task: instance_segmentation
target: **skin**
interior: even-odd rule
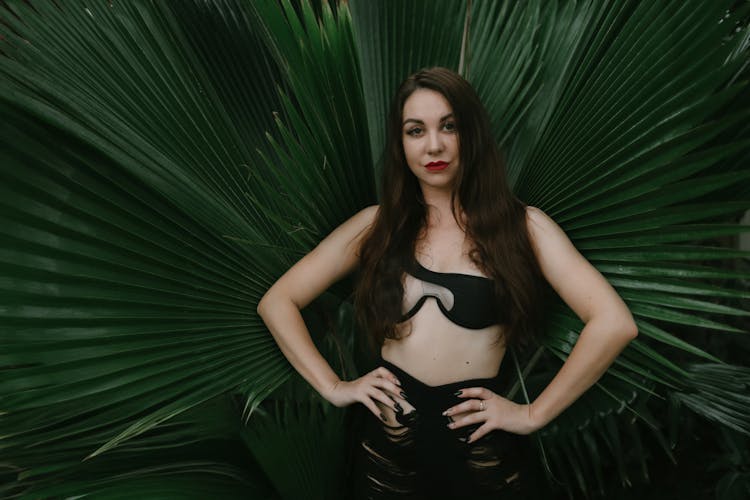
[[[410,374],[429,385],[438,385],[464,379],[495,377],[505,351],[504,345],[495,341],[504,333],[500,324],[477,330],[469,330],[453,324],[441,313],[435,300],[428,300],[412,319],[396,326],[401,339],[397,341],[387,339],[381,349],[382,358],[398,366],[407,367]],[[440,93],[421,88],[410,95],[405,103],[402,113],[402,144],[408,168],[419,181],[421,188],[433,202],[449,201],[460,166],[459,141],[450,104]],[[415,258],[429,269],[440,272],[455,272],[472,275],[483,275],[469,257],[472,245],[451,214],[433,205],[429,214],[428,222],[418,238],[415,247]],[[421,298],[422,284],[410,275],[404,275],[404,310],[409,309]],[[445,162],[448,166],[440,170],[430,170],[425,166],[436,161]],[[384,413],[391,420],[392,416],[386,407]],[[452,360],[450,369],[446,369],[447,360]],[[409,407],[398,401],[408,413]],[[462,213],[458,204],[456,214]]]
[[[493,430],[503,430],[520,434],[527,434],[538,430],[558,415],[599,379],[621,351],[637,334],[637,328],[626,305],[602,276],[575,248],[560,227],[541,210],[530,206],[527,210],[527,229],[544,277],[585,324],[573,350],[561,369],[547,387],[531,404],[520,405],[482,387],[465,387],[460,396],[467,400],[448,409],[443,414],[454,419],[449,428],[456,429],[473,424],[482,424],[468,439],[473,442]],[[339,407],[361,402],[375,415],[386,422],[408,405],[395,375],[382,366],[355,380],[342,382],[314,345],[299,311],[334,283],[356,268],[362,239],[376,216],[378,206],[371,206],[358,213],[335,230],[312,251],[293,266],[269,289],[258,305],[258,311],[285,355],[297,371],[327,400]],[[451,117],[452,109],[444,96],[432,90],[418,89],[405,102],[403,110],[403,147],[408,166],[418,180],[428,207],[428,234],[458,234],[462,232],[451,211],[451,194],[459,164],[459,140]],[[438,243],[433,257],[438,269],[467,270],[470,266],[466,256],[461,257]],[[437,172],[430,172],[423,167],[431,161],[447,161],[449,167]]]
[[[577,251],[565,234],[545,213],[531,206],[527,210],[527,225],[536,256],[544,276],[558,294],[585,324],[571,353],[561,369],[540,395],[529,405],[519,405],[484,388],[464,388],[460,397],[468,400],[448,409],[444,414],[449,416],[464,412],[471,412],[448,426],[454,429],[477,423],[483,424],[469,437],[471,443],[496,428],[519,434],[527,434],[538,430],[558,415],[599,379],[626,345],[637,336],[637,328],[626,305],[600,273]],[[484,400],[485,411],[480,411],[480,400]]]
[[[430,89],[418,89],[405,101],[402,113],[403,117],[403,145],[405,157],[410,170],[417,178],[424,193],[428,191],[450,195],[459,165],[459,142],[451,107],[443,95]],[[424,166],[433,161],[444,161],[449,163],[445,169],[438,171],[430,171]]]

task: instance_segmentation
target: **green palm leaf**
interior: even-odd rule
[[[367,126],[372,147],[372,163],[377,165],[385,142],[385,123],[391,97],[402,80],[420,67],[441,66],[458,68],[464,26],[456,20],[464,20],[466,8],[464,2],[447,0],[402,2],[395,0],[386,0],[382,2],[351,1],[352,19],[358,57],[361,69],[361,85],[364,92],[367,114]]]
[[[25,23],[10,17],[11,28],[33,38],[40,51],[60,30],[78,34],[70,43],[40,59],[2,58],[3,131],[3,212],[5,296],[9,297],[3,309],[4,366],[21,366],[2,377],[3,398],[5,447],[21,446],[25,433],[33,432],[38,446],[57,436],[108,428],[103,441],[113,445],[218,394],[251,381],[258,401],[285,379],[288,370],[250,306],[270,282],[250,272],[272,252],[252,251],[225,238],[226,233],[255,240],[252,206],[246,201],[248,153],[207,81],[198,86],[193,73],[201,67],[180,57],[173,18],[165,6],[140,3],[109,8],[74,6],[59,10],[47,5],[39,13],[15,4]],[[145,103],[162,105],[163,111],[135,103],[123,114],[120,104],[142,94]],[[8,31],[7,46],[11,56],[23,48],[23,38]],[[136,58],[128,43],[132,37],[148,57]],[[108,58],[117,62],[111,67],[96,63]]]
[[[295,403],[288,400],[280,403],[270,413],[255,413],[243,435],[243,439],[279,492],[282,498],[345,498],[341,474],[345,467],[346,451],[343,412],[319,401]],[[321,457],[326,457],[322,463]]]
[[[251,460],[238,444],[242,430],[237,405],[228,397],[218,397],[183,413],[150,431],[132,439],[107,453],[81,462],[79,457],[97,443],[98,435],[87,435],[85,439],[67,439],[48,449],[49,454],[41,465],[37,450],[32,449],[16,455],[14,461],[16,467],[21,467],[15,483],[0,487],[4,499],[19,495],[23,498],[52,498],[82,496],[125,498],[140,495],[150,498],[202,498],[217,496],[224,498],[246,498],[249,493],[255,498],[278,498],[258,465]]]
[[[176,496],[197,485],[185,476],[200,462],[204,479],[231,498],[242,484],[257,480],[220,461],[171,462],[162,468],[103,468],[95,480],[62,485],[53,478],[72,477],[99,461],[148,449],[156,452],[209,431],[193,426],[190,434],[170,434],[170,426],[188,411],[231,391],[245,395],[245,440],[276,492],[288,497],[329,488],[319,480],[336,468],[335,460],[324,473],[301,452],[332,444],[335,428],[317,418],[326,407],[298,405],[299,395],[275,396],[267,409],[258,404],[289,378],[290,369],[253,309],[272,281],[342,220],[376,199],[375,181],[388,102],[399,80],[421,66],[442,65],[461,70],[476,87],[491,113],[497,139],[506,150],[510,176],[520,198],[549,212],[631,306],[642,332],[597,386],[540,435],[551,470],[571,487],[602,492],[605,481],[599,461],[613,460],[623,485],[631,480],[624,438],[638,444],[642,426],[666,444],[650,408],[669,397],[712,421],[748,434],[745,368],[730,365],[684,336],[687,325],[730,335],[742,334],[731,320],[748,315],[737,302],[749,296],[732,281],[747,276],[708,264],[749,254],[717,245],[714,240],[747,230],[733,223],[747,207],[748,103],[746,94],[748,35],[727,29],[747,12],[728,12],[731,2],[690,1],[672,5],[635,2],[352,2],[336,7],[291,1],[162,3],[158,2],[33,4],[13,0],[2,15],[0,81],[0,450],[8,462],[29,471],[25,481],[50,496],[86,492],[110,495],[128,479],[141,490]],[[554,311],[539,354],[523,361],[520,380],[533,396],[570,352],[582,323],[560,305]],[[351,282],[343,282],[312,306],[330,316],[348,317]],[[279,459],[296,445],[308,476],[287,485]],[[353,328],[345,327],[343,363],[332,358],[342,373],[352,372]],[[310,439],[281,432],[292,423],[299,429],[325,429]],[[313,334],[325,334],[329,325],[314,323]],[[646,463],[634,457],[643,477]],[[697,357],[710,364],[687,365]],[[257,494],[273,495],[265,484]]]

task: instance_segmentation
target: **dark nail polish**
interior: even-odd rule
[[[404,399],[408,399],[406,395],[402,390],[400,393],[400,396]]]
[[[454,393],[455,396],[460,396],[462,394],[462,390],[460,390]]]
[[[449,423],[453,423],[454,421],[452,417],[450,416],[448,416],[446,417]]]
[[[403,409],[400,404],[396,402],[394,405],[395,411],[398,413],[402,413],[403,411]]]
[[[387,422],[387,420],[386,416],[382,413],[380,413],[380,415],[381,419],[385,422]]]

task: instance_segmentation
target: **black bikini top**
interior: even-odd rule
[[[494,280],[485,277],[458,273],[442,273],[428,270],[416,261],[414,268],[409,274],[422,281],[423,289],[423,295],[402,319],[404,321],[414,316],[420,309],[429,297],[434,297],[442,313],[452,322],[460,326],[470,329],[481,329],[505,321],[507,314],[499,314],[494,285]]]

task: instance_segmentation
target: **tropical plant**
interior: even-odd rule
[[[539,463],[572,494],[594,496],[613,489],[610,476],[626,485],[647,472],[644,431],[670,455],[669,416],[687,408],[706,422],[750,435],[750,368],[726,362],[685,337],[696,329],[722,336],[744,333],[730,322],[749,313],[740,303],[750,297],[741,284],[750,274],[715,265],[749,255],[711,241],[746,230],[734,222],[750,205],[750,98],[748,91],[748,2],[693,0],[672,3],[623,1],[354,1],[338,4],[290,0],[161,2],[156,0],[69,2],[3,0],[0,21],[0,494],[7,497],[333,498],[342,496],[349,413],[326,404],[295,375],[254,311],[258,300],[278,275],[352,213],[377,201],[376,182],[387,101],[401,78],[421,67],[439,65],[458,69],[475,85],[492,116],[497,139],[506,152],[514,190],[523,200],[548,212],[622,295],[637,318],[640,334],[597,385],[537,437]],[[305,311],[316,341],[340,374],[350,378],[365,369],[351,311],[350,280],[337,285]],[[571,350],[582,324],[560,302],[551,308],[546,335],[536,351],[509,355],[519,379],[509,396],[527,400],[551,377]]]

